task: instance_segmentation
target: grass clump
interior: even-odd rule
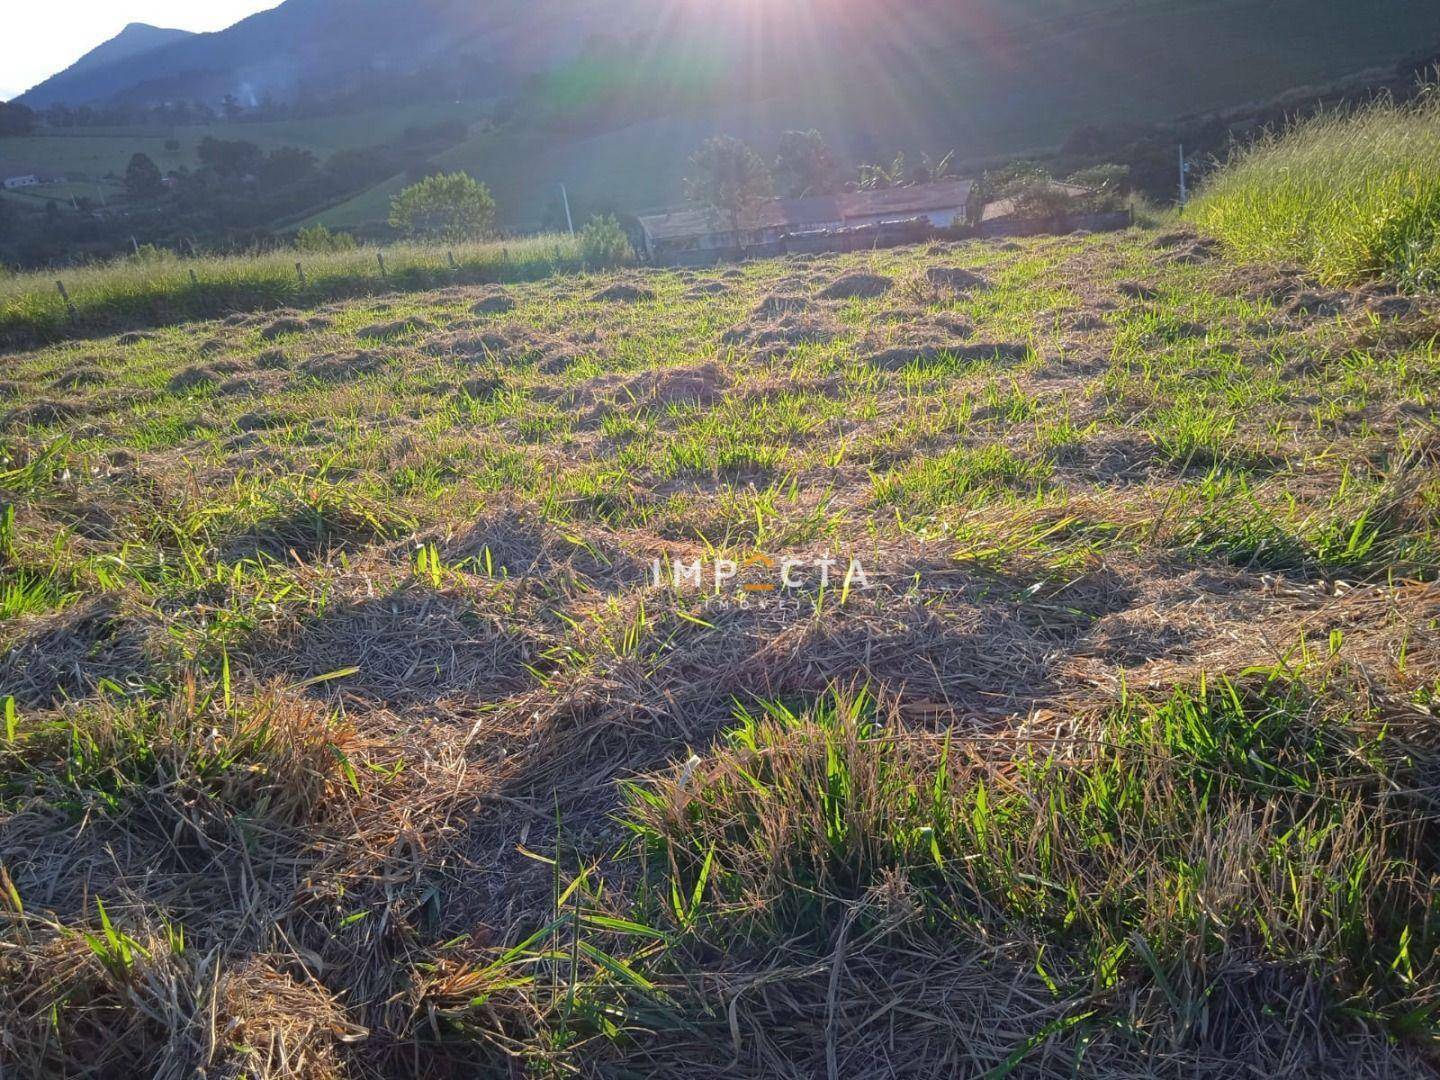
[[[978,1035],[961,1050],[973,1070],[1013,1066],[1050,1038],[1116,1068],[1121,1057],[1193,1052],[1206,1038],[1203,1017],[1228,995],[1264,995],[1274,979],[1314,980],[1326,1001],[1321,1026],[1338,1033],[1363,995],[1366,1019],[1404,1035],[1432,1034],[1436,987],[1434,875],[1437,851],[1419,789],[1436,747],[1418,745],[1337,685],[1313,687],[1275,669],[1234,680],[1204,681],[1154,703],[1123,700],[1107,712],[1077,721],[1073,734],[987,738],[924,734],[865,694],[838,694],[801,710],[774,703],[742,712],[720,749],[653,786],[632,786],[628,821],[659,880],[652,919],[668,923],[700,957],[710,950],[775,967],[777,949],[798,967],[848,948],[869,953],[889,993],[918,1010],[923,974],[964,953],[1014,987],[1028,976],[1051,1002],[1026,1020],[1006,1017],[1013,1044]]]
[[[1357,111],[1324,114],[1240,152],[1209,184],[1192,211],[1197,224],[1223,238],[1243,259],[1297,261],[1332,283],[1351,283],[1370,277],[1387,277],[1411,289],[1431,289],[1440,284],[1440,88],[1432,86],[1415,102],[1401,106],[1384,101]]]

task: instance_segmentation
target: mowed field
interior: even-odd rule
[[[146,153],[163,171],[198,168],[197,146],[205,138],[251,141],[267,151],[289,145],[312,151],[321,161],[338,150],[358,149],[398,139],[409,126],[435,123],[453,117],[471,120],[477,109],[456,104],[388,107],[304,120],[196,125],[61,129],[28,136],[12,136],[0,141],[0,175],[36,170],[92,181],[111,174],[122,177],[133,154]],[[95,196],[94,189],[81,189],[77,193]],[[69,198],[69,189],[51,197]],[[36,189],[42,195],[53,186]],[[173,141],[180,144],[173,150],[167,144]]]
[[[21,1074],[308,1076],[613,1075],[714,1076],[1431,1075],[1437,1006],[1435,780],[1440,762],[1440,459],[1436,301],[1373,289],[1325,290],[1296,271],[1232,265],[1214,243],[1185,230],[918,248],[385,296],[50,346],[5,357],[0,555],[0,1060]],[[701,562],[704,585],[652,577],[655,560]]]

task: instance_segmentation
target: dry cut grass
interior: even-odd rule
[[[6,1075],[365,1077],[505,1075],[886,1076],[1409,1076],[1434,1072],[1436,957],[1435,713],[1440,696],[1439,326],[1431,297],[1327,286],[1296,271],[1231,266],[1211,240],[1183,232],[951,245],[693,271],[644,271],[390,293],[13,352],[0,385],[0,1064]],[[653,585],[654,559],[743,566],[720,586]],[[795,588],[759,591],[785,556],[808,566]]]

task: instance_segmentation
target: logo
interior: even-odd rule
[[[719,593],[732,589],[744,595],[765,596],[785,592],[840,587],[846,592],[870,587],[868,576],[860,560],[852,558],[842,560],[828,553],[818,557],[784,556],[779,558],[763,553],[755,553],[739,561],[725,558],[653,559],[649,582],[652,588],[703,591]]]

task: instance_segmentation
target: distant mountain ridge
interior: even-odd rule
[[[221,31],[145,41],[130,28],[76,64],[21,95],[17,100],[33,108],[117,101],[146,105],[179,100],[218,101],[228,94],[252,104],[266,96],[285,101],[306,90],[330,90],[347,80],[361,82],[368,73],[414,73],[438,61],[474,56],[478,70],[489,75],[497,91],[578,45],[587,35],[625,27],[624,12],[641,6],[634,0],[603,0],[586,4],[556,0],[289,0]]]
[[[122,63],[159,47],[194,37],[192,32],[179,29],[163,28],[139,22],[132,22],[123,28],[117,35],[88,52],[62,72],[47,81],[73,79],[104,68],[109,65]]]

